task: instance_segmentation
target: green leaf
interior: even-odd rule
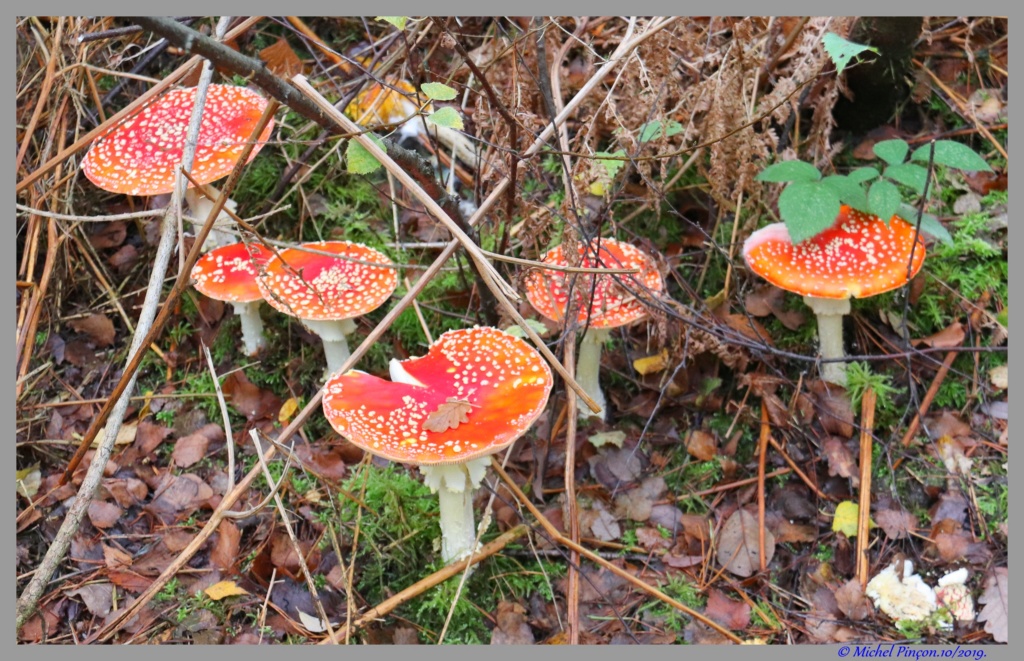
[[[669,121],[666,128],[661,120],[657,120],[642,125],[640,131],[639,142],[644,143],[660,137],[664,131],[667,138],[683,132],[684,128],[679,122],[672,120]]]
[[[361,175],[369,174],[382,167],[382,164],[360,144],[355,140],[349,140],[346,150],[346,166],[348,172]],[[381,148],[385,149],[383,141],[375,135],[367,134],[370,139]]]
[[[935,152],[934,163],[967,171],[992,171],[990,166],[975,152],[967,146],[957,142],[948,140],[940,140],[935,142]],[[926,144],[914,151],[911,160],[925,163],[929,162],[930,144]]]
[[[851,42],[833,33],[826,33],[822,40],[823,46],[836,67],[837,74],[841,74],[848,64],[853,60],[866,51],[869,51],[879,55],[879,50],[873,47]]]
[[[1008,306],[996,314],[996,319],[1000,324],[1008,329]]]
[[[778,206],[782,218],[794,243],[808,239],[833,226],[840,210],[840,203],[838,195],[831,188],[818,182],[795,182],[786,187],[780,196]]]
[[[873,167],[865,166],[856,169],[850,172],[848,176],[849,178],[857,183],[864,183],[880,176],[878,170]]]
[[[444,84],[435,82],[430,82],[421,84],[421,89],[426,96],[433,100],[448,101],[455,99],[457,95],[456,90]]]
[[[868,207],[866,193],[863,187],[848,176],[840,175],[831,175],[822,179],[822,184],[834,191],[838,196],[842,203],[847,204],[860,211],[867,211]]]
[[[440,126],[460,130],[464,129],[464,123],[462,117],[457,110],[449,106],[439,109],[427,117],[426,121]]]
[[[868,196],[869,209],[871,213],[877,216],[887,223],[902,205],[902,197],[898,188],[892,183],[882,179],[874,182],[869,189]]]
[[[529,327],[536,333],[540,335],[546,334],[548,331],[547,327],[541,322],[533,319],[526,318],[524,320]],[[528,337],[526,331],[518,325],[513,325],[503,330],[505,332],[516,337],[523,338]]]
[[[920,228],[921,232],[927,234],[948,245],[953,245],[953,239],[948,231],[934,215],[925,212],[922,216],[922,220]],[[912,225],[916,225],[917,213],[917,209],[907,204],[902,204],[899,210],[899,217]]]
[[[375,20],[387,22],[387,23],[391,24],[399,30],[404,30],[408,20],[408,17],[402,16],[376,16]]]
[[[821,177],[821,173],[811,164],[798,160],[790,160],[773,164],[767,167],[756,176],[756,180],[775,183],[803,181],[808,182],[818,181]]]
[[[923,195],[927,174],[927,169],[919,165],[912,163],[902,163],[890,166],[885,169],[884,176],[892,180],[911,188],[919,195]]]
[[[595,156],[604,167],[610,179],[614,179],[618,171],[625,165],[626,161],[613,158],[601,158],[604,157],[626,157],[626,151],[621,149],[614,152],[596,152]]]
[[[909,150],[909,145],[904,141],[900,139],[891,139],[876,143],[873,148],[874,153],[882,160],[892,165],[903,163]]]

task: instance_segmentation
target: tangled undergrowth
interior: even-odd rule
[[[325,358],[320,341],[297,320],[262,307],[267,349],[251,358],[239,346],[240,322],[224,304],[173,284],[194,247],[187,223],[159,294],[158,332],[142,353],[125,411],[107,411],[137,335],[169,196],[146,198],[102,192],[77,172],[86,149],[120,111],[158,85],[195,86],[200,75],[167,27],[124,30],[130,19],[28,16],[17,21],[17,563],[20,642],[255,642],[397,643],[804,643],[904,641],[965,644],[1007,641],[1008,448],[1007,19],[931,17],[898,29],[872,18],[325,18],[269,17],[231,22],[230,48],[267,66],[242,72],[229,54],[213,51],[216,83],[246,85],[273,97],[267,77],[305,76],[321,95],[349,114],[361,90],[405,79],[416,93],[418,132],[371,126],[391,155],[470,237],[523,300],[500,300],[465,248],[443,263],[408,305],[398,307],[453,236],[387,167],[354,168],[353,140],[297,99],[277,110],[271,137],[229,193],[249,226],[239,240],[297,243],[340,239],[374,247],[398,265],[399,285],[388,304],[356,320],[357,369],[386,378],[390,360],[421,356],[443,332],[475,326],[514,327],[517,312],[561,361],[570,336],[579,347],[585,327],[543,319],[524,297],[527,275],[552,246],[586,245],[594,236],[628,241],[651,256],[666,285],[661,295],[616,281],[647,309],[644,321],[612,330],[599,366],[610,415],[570,421],[566,384],[560,378],[538,422],[492,467],[475,497],[484,556],[469,574],[447,575],[440,553],[437,501],[417,469],[370,456],[335,432],[318,407]],[[845,389],[821,380],[816,324],[800,297],[764,283],[743,263],[742,244],[756,228],[778,220],[780,186],[756,178],[770,163],[801,160],[829,176],[879,164],[872,147],[895,138],[917,147],[935,138],[960,142],[985,159],[991,174],[931,165],[928,196],[901,189],[905,201],[924,204],[950,234],[948,243],[928,238],[925,265],[908,286],[855,302],[844,323],[849,364]],[[931,592],[932,606],[921,618],[885,606],[872,579],[905,560]],[[901,67],[886,117],[870,127],[844,125],[838,103],[867,104],[851,71],[882,77]],[[827,33],[909,55],[872,71],[868,53],[841,75],[821,42]],[[474,152],[454,159],[439,125],[470,139]],[[108,457],[95,494],[79,492],[95,456]],[[940,578],[966,568],[955,602]],[[187,28],[211,35],[217,19],[190,18]],[[83,520],[69,527],[76,496],[88,505]]]

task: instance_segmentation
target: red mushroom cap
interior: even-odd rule
[[[907,266],[913,249],[913,261],[909,274],[911,278],[919,271],[925,258],[925,244],[919,236],[914,249],[915,227],[895,215],[888,225],[878,217],[860,212],[844,205],[833,227],[810,239],[794,245],[784,224],[778,223],[767,226],[753,233],[744,244],[743,255],[751,270],[776,286],[799,295],[830,299],[865,298],[895,289],[909,282]]]
[[[356,370],[334,375],[325,386],[323,405],[325,415],[339,434],[366,451],[393,461],[423,465],[459,463],[492,454],[510,445],[530,427],[545,407],[553,382],[550,369],[539,353],[524,341],[495,328],[480,327],[447,332],[438,338],[426,355],[400,362],[401,366],[424,386],[388,381]],[[441,432],[429,431],[423,427],[430,416],[445,406],[461,406],[467,421]]]
[[[110,192],[148,196],[173,192],[176,169],[181,161],[187,127],[190,120],[197,88],[185,88],[171,91],[155,100],[95,141],[81,163],[87,178],[99,187]],[[209,85],[199,132],[192,176],[201,183],[208,183],[224,177],[231,172],[268,103],[265,98],[247,88],[223,85]],[[250,161],[270,137],[273,125],[270,120],[250,155]]]
[[[390,297],[397,285],[397,274],[390,259],[378,251],[360,244],[342,241],[306,243],[302,247],[350,258],[335,258],[292,248],[283,250],[266,264],[265,272],[256,280],[264,299],[274,308],[285,314],[308,320],[340,320],[361,316],[379,307]],[[371,266],[361,262],[378,263],[379,267]]]
[[[266,264],[273,255],[270,251],[257,244],[236,243],[206,252],[196,263],[191,273],[194,287],[208,297],[222,301],[244,303],[259,300],[263,298],[256,281],[258,274],[257,266]]]
[[[590,310],[590,327],[595,328],[610,328],[628,324],[643,318],[647,313],[645,305],[616,282],[612,275],[578,276],[573,293],[575,297],[582,299],[591,291],[591,277],[597,279]],[[634,276],[619,276],[627,282],[630,277],[635,277],[648,289],[654,292],[663,292],[664,284],[660,274],[649,257],[643,252],[629,244],[608,238],[600,238],[600,260],[595,259],[592,249],[588,255],[581,245],[579,266],[589,268],[637,268],[641,271]],[[567,272],[534,270],[526,277],[527,299],[546,318],[561,322],[568,306],[568,279],[572,274]],[[541,261],[568,267],[562,244],[546,252]],[[587,322],[588,310],[581,304],[578,319],[580,325]],[[592,244],[595,249],[599,245],[596,239]]]

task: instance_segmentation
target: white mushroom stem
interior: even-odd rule
[[[262,300],[247,302],[233,302],[234,311],[241,321],[242,339],[245,353],[249,356],[254,356],[265,347],[264,328],[259,312],[259,307]]]
[[[822,359],[843,359],[845,355],[843,344],[843,316],[850,313],[851,309],[850,299],[830,299],[805,296],[804,301],[816,315],[818,327],[819,345],[819,354]],[[823,362],[821,368],[821,378],[825,381],[846,387],[846,366],[844,362]]]
[[[440,517],[440,524],[442,536],[442,558],[446,564],[461,560],[477,549],[476,536],[477,534],[472,503],[474,490],[480,485],[490,461],[489,455],[456,464],[421,466],[420,470],[425,476],[424,483],[434,492],[439,493]]]
[[[204,243],[202,249],[204,253],[213,249],[239,242],[237,238],[231,234],[221,230],[235,230],[235,224],[229,215],[222,209]],[[199,231],[213,207],[214,202],[200,193],[195,187],[190,187],[186,190],[185,197],[192,216],[198,220],[195,231]],[[237,210],[237,205],[233,200],[228,199],[223,206],[233,212]]]
[[[600,411],[594,412],[578,397],[578,416],[583,417],[595,416],[604,419],[606,412],[606,400],[600,387],[599,381],[600,359],[603,345],[610,335],[610,329],[598,329],[590,328],[579,343],[579,347],[575,379],[583,389],[600,407]]]
[[[351,354],[345,337],[355,331],[356,325],[352,319],[334,320],[315,320],[303,319],[302,323],[312,332],[318,335],[323,341],[327,367],[325,373],[325,378],[338,371]]]

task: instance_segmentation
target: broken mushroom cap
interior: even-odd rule
[[[209,298],[227,302],[252,302],[263,298],[256,281],[258,274],[257,266],[266,264],[273,255],[270,251],[258,244],[236,243],[207,252],[196,263],[191,273],[194,287]]]
[[[583,326],[590,316],[589,326],[595,329],[612,328],[632,323],[648,315],[644,303],[622,287],[612,275],[583,276],[576,279],[573,295],[581,299],[591,293],[590,278],[597,278],[589,313],[584,305],[579,306],[578,322]],[[664,284],[660,274],[650,257],[630,244],[607,238],[592,241],[590,252],[580,245],[578,266],[589,268],[636,268],[641,270],[636,276],[622,275],[623,283],[634,277],[651,292],[663,292]],[[562,271],[538,270],[530,271],[526,279],[526,294],[529,301],[540,314],[557,322],[563,321],[569,301],[569,279],[573,274]],[[561,244],[545,253],[541,262],[562,266],[569,266]]]
[[[272,307],[286,314],[306,320],[319,321],[351,319],[375,310],[390,297],[397,285],[397,275],[389,258],[376,250],[360,244],[343,241],[326,241],[304,244],[300,247],[319,251],[315,253],[293,248],[282,250],[268,262],[257,282],[263,296]],[[320,254],[325,252],[339,257]]]
[[[176,170],[181,162],[187,128],[197,92],[195,87],[170,91],[152,102],[96,140],[82,161],[82,168],[87,178],[100,188],[112,192],[133,195],[150,196],[172,192],[175,184]],[[255,92],[243,87],[224,85],[210,85],[204,107],[192,172],[194,178],[205,185],[231,173],[269,101]],[[250,161],[270,137],[273,125],[271,120],[264,129],[250,155]]]
[[[879,218],[843,205],[833,227],[812,238],[794,245],[784,223],[772,224],[752,233],[744,244],[743,256],[752,271],[777,287],[800,295],[828,299],[865,298],[904,286],[922,267],[926,252],[923,240],[918,236],[915,244],[915,227],[895,215],[887,224]],[[913,250],[913,259],[908,279],[908,268]]]
[[[325,415],[338,433],[367,452],[397,462],[425,465],[462,463],[498,452],[522,436],[544,409],[553,384],[550,369],[538,352],[522,340],[492,327],[452,330],[439,337],[425,355],[398,363],[416,385],[385,380],[356,370],[334,375],[325,386],[323,405]]]

